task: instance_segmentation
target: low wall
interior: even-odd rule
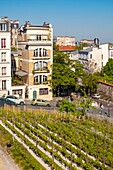
[[[99,82],[97,92],[101,95],[103,99],[112,100],[113,102],[113,84],[111,84],[104,82]]]

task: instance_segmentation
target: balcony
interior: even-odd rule
[[[44,46],[42,45],[46,46],[44,45],[48,46],[52,46],[52,42],[53,41],[49,40],[44,41],[46,40],[40,40],[40,41],[35,39],[31,39],[33,40],[29,39],[26,41],[19,41],[19,45],[23,45],[34,46],[38,46],[36,45]]]
[[[42,60],[40,59],[45,60],[51,59],[50,58],[50,56],[46,55],[48,56],[33,56],[32,59],[35,60]]]
[[[38,68],[33,70],[32,72],[33,74],[38,73],[49,73],[51,71],[47,68],[49,67],[45,67],[41,68]]]

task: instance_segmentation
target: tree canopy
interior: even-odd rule
[[[110,83],[113,83],[113,60],[111,57],[103,68],[101,72],[102,79],[101,77],[101,79]]]

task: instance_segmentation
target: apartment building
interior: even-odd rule
[[[8,21],[8,17],[3,17],[5,18],[0,18],[0,96],[2,96],[4,94],[10,94],[11,92],[11,63],[10,46],[10,22]]]
[[[11,36],[11,46],[17,48],[18,48],[18,34],[19,24],[19,20],[10,20],[10,24],[11,30],[10,28]]]
[[[89,48],[89,47],[82,50],[78,51],[78,57],[77,59],[84,65],[84,69],[86,65],[86,69],[88,68],[88,64],[89,62],[89,66],[90,68],[88,69],[93,69],[92,72],[99,71],[101,71],[102,67],[105,66],[109,59],[109,58],[113,58],[113,45],[111,45],[108,43],[103,43],[105,44],[101,44],[98,46],[94,46]]]
[[[28,22],[26,22],[24,26],[21,27],[19,32],[18,39],[18,55],[19,53],[18,62],[18,67],[16,73],[18,75],[23,77],[23,81],[26,86],[25,94],[27,99],[39,98],[41,99],[52,100],[52,96],[51,83],[52,65],[53,61],[53,29],[51,25],[52,24],[47,24],[45,23],[41,26],[32,25]]]
[[[61,46],[75,46],[75,37],[71,36],[72,37],[66,36],[54,36],[54,42],[56,42],[56,45]]]

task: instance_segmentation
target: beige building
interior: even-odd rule
[[[11,92],[11,63],[10,46],[10,24],[8,20],[8,17],[3,17],[5,18],[0,18],[0,96],[2,96],[4,94],[10,94]]]
[[[34,98],[52,100],[52,92],[50,84],[51,84],[52,65],[53,63],[53,29],[51,25],[52,24],[48,24],[44,23],[43,26],[38,26],[32,25],[28,22],[26,22],[24,26],[21,27],[19,32],[18,39],[18,55],[19,53],[18,61],[18,65],[16,74],[20,76],[22,76],[24,84],[25,84],[26,88],[25,93],[25,97],[31,100],[32,99]]]
[[[63,46],[75,46],[75,37],[71,36],[73,37],[65,36],[55,36],[54,38],[54,42],[56,42],[56,45]]]

